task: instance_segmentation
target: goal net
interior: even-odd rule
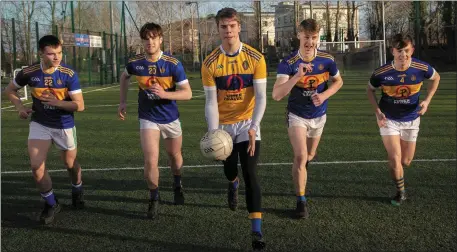
[[[371,74],[373,70],[385,63],[384,40],[372,40],[370,41],[356,41],[334,42],[327,42],[323,41],[319,42],[318,49],[326,52],[330,54],[334,57],[340,72],[348,74]]]

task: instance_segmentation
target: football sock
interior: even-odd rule
[[[54,194],[52,188],[51,190],[47,192],[41,193],[42,198],[46,201],[46,205],[47,204],[50,206],[54,206],[56,203],[55,195]]]
[[[175,187],[181,187],[182,183],[181,185],[182,182],[181,181],[181,175],[174,175],[174,183]]]
[[[396,184],[396,188],[398,192],[402,192],[405,191],[404,179],[403,177],[397,180],[394,180],[395,184]]]
[[[72,184],[72,192],[74,193],[78,193],[82,191],[82,180],[80,183],[76,185],[74,184]]]
[[[236,179],[235,181],[231,183],[233,189],[239,188],[238,187],[239,183],[239,179]]]
[[[154,201],[159,199],[159,189],[158,187],[154,189],[150,189],[150,200],[154,200]]]
[[[299,192],[297,196],[297,201],[306,201],[305,193],[303,192]]]
[[[261,235],[261,227],[262,221],[261,216],[262,218],[262,213],[260,212],[253,212],[249,214],[249,219],[250,217],[251,221],[252,232],[260,233]]]

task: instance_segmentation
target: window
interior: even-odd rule
[[[263,21],[263,26],[268,26],[268,22],[267,21]]]

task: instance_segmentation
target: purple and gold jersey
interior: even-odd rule
[[[382,94],[379,104],[379,108],[385,115],[389,119],[402,122],[415,120],[419,116],[417,112],[419,111],[419,102],[420,90],[424,79],[431,79],[436,71],[427,63],[412,58],[411,64],[407,70],[403,71],[395,70],[393,61],[386,64],[376,69],[371,76],[369,84],[373,88],[381,88]]]
[[[203,63],[202,70],[202,78],[204,89],[216,89],[220,124],[232,124],[252,118],[255,102],[254,83],[262,83],[266,82],[267,73],[265,60],[262,54],[247,44],[241,43],[240,49],[233,55],[228,55],[221,46],[217,48],[207,56]]]
[[[33,103],[32,108],[33,112],[31,118],[31,120],[47,127],[61,129],[73,128],[75,126],[74,121],[74,113],[48,105],[43,104],[39,98],[45,91],[53,94],[60,100],[71,101],[70,94],[74,94],[81,93],[81,90],[77,74],[67,66],[63,64],[55,68],[53,73],[48,74],[43,72],[40,63],[25,68],[18,73],[13,81],[14,85],[19,88],[29,85],[31,89],[31,94]]]
[[[129,76],[134,75],[139,86],[138,101],[138,112],[139,118],[162,124],[167,124],[179,118],[179,114],[176,101],[172,100],[162,99],[153,93],[148,89],[154,84],[159,84],[166,92],[171,92],[176,90],[177,85],[187,84],[188,82],[183,66],[177,59],[162,52],[161,53],[157,61],[148,61],[144,55],[137,55],[129,60],[125,71]]]
[[[310,62],[304,61],[298,50],[282,60],[277,69],[277,77],[293,77],[298,71],[299,63],[312,64],[312,71],[305,74],[295,85],[292,89],[289,96],[287,108],[289,112],[306,119],[318,118],[324,115],[327,109],[328,99],[322,104],[316,107],[313,103],[311,97],[315,93],[321,93],[328,89],[327,83],[330,76],[334,77],[339,74],[334,58],[330,54],[316,50],[314,57]]]

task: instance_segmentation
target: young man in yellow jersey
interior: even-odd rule
[[[223,129],[231,135],[234,145],[232,153],[227,159],[223,161],[225,175],[229,181],[228,190],[228,204],[230,209],[236,210],[238,203],[238,188],[239,184],[238,171],[238,157],[240,160],[242,172],[245,183],[246,197],[246,202],[252,226],[252,245],[254,250],[262,250],[265,244],[261,230],[261,193],[257,175],[257,165],[260,149],[260,125],[266,106],[266,66],[264,56],[253,48],[241,42],[239,36],[241,30],[240,21],[237,11],[231,8],[223,8],[216,14],[216,21],[222,44],[211,53],[204,61],[202,67],[202,79],[206,97],[205,114],[209,131],[217,129]]]

